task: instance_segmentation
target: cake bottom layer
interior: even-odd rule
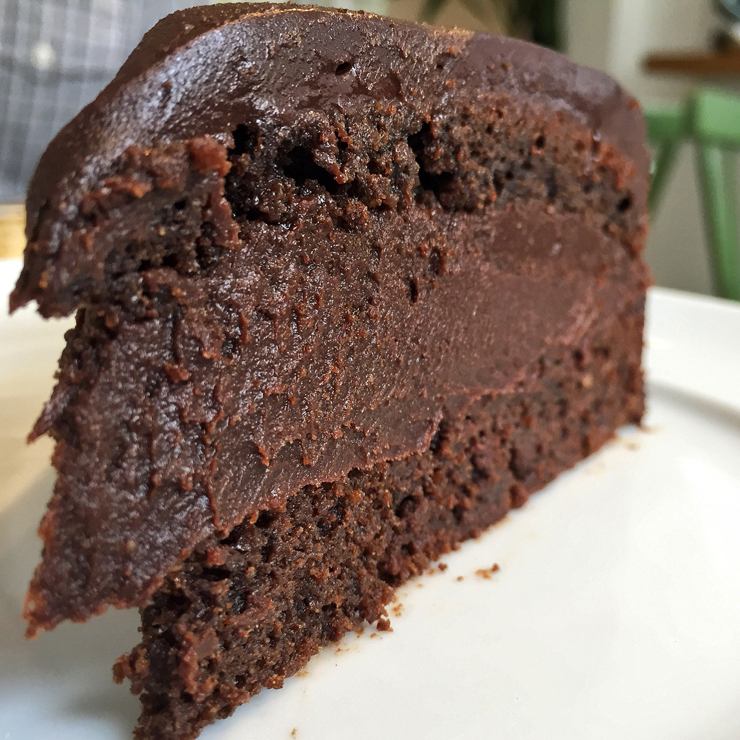
[[[208,542],[166,579],[142,613],[142,643],[115,664],[115,679],[130,678],[133,692],[141,695],[143,711],[136,734],[140,740],[184,740],[195,737],[206,724],[229,715],[263,687],[277,688],[323,647],[368,622],[387,628],[385,606],[391,601],[395,587],[426,569],[430,562],[482,532],[562,472],[602,446],[619,426],[640,421],[644,410],[641,368],[643,306],[643,302],[600,325],[577,347],[551,347],[543,354],[523,392],[483,397],[471,405],[462,418],[444,418],[427,452],[351,473],[343,481],[306,488],[288,500],[284,511],[267,511],[235,528],[225,540]]]

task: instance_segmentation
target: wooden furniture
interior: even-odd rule
[[[647,56],[642,64],[647,72],[678,74],[703,77],[740,77],[740,50],[729,50],[724,52],[708,52],[704,53],[680,52],[674,52],[654,53]]]
[[[680,146],[686,141],[692,141],[696,148],[707,236],[710,248],[715,286],[720,296],[740,301],[740,235],[738,230],[735,152],[740,151],[740,97],[714,91],[700,91],[679,107],[648,110],[645,114],[649,139],[656,149],[649,198],[649,207],[652,213],[657,207]]]
[[[26,243],[24,230],[25,228],[25,212],[23,206],[19,205],[0,205],[0,259],[16,258],[21,257]]]

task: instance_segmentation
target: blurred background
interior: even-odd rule
[[[609,72],[635,95],[649,113],[671,112],[670,147],[655,134],[656,152],[666,148],[660,204],[654,207],[647,257],[659,285],[697,292],[728,294],[718,282],[715,214],[707,216],[706,174],[698,164],[692,127],[681,123],[697,91],[722,90],[728,97],[740,91],[740,2],[712,0],[336,0],[329,4],[368,10],[410,20],[422,20],[514,35],[556,48],[581,63]],[[17,256],[23,248],[22,207],[26,184],[42,151],[55,133],[108,82],[147,29],[171,11],[201,3],[184,0],[0,0],[0,257]],[[730,130],[722,140],[725,149],[735,150],[734,128],[740,145],[740,114],[733,128],[732,108],[726,120]],[[721,174],[728,181],[725,195],[734,200],[736,174],[731,167]],[[737,230],[730,222],[729,237],[737,248]],[[724,215],[733,222],[734,201]]]

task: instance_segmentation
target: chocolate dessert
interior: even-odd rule
[[[10,302],[13,310],[35,299],[43,317],[78,315],[61,358],[56,388],[30,436],[53,436],[57,487],[39,531],[45,547],[25,605],[30,635],[69,619],[81,622],[111,606],[141,608],[142,641],[114,667],[117,680],[128,678],[144,703],[137,738],[185,740],[265,687],[277,688],[323,646],[370,621],[387,627],[386,611],[394,588],[487,527],[643,414],[641,359],[644,300],[649,277],[640,256],[644,242],[648,161],[639,106],[611,79],[528,43],[465,31],[436,29],[358,13],[285,5],[230,4],[175,13],[151,30],[105,91],[58,135],[43,156],[29,190],[26,262]]]

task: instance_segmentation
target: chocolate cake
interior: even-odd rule
[[[641,351],[647,271],[640,257],[644,239],[647,166],[642,117],[634,100],[607,76],[575,65],[558,54],[517,40],[402,23],[366,14],[287,5],[230,4],[175,13],[151,30],[105,91],[61,132],[45,152],[29,190],[26,262],[10,302],[13,310],[35,299],[43,317],[78,314],[59,365],[57,385],[30,437],[53,436],[57,486],[40,530],[44,555],[30,586],[25,613],[31,635],[67,619],[83,621],[111,606],[141,608],[142,640],[114,669],[117,680],[128,678],[144,704],[136,737],[185,740],[265,687],[277,688],[323,646],[370,621],[383,627],[394,588],[497,520],[643,414]]]

